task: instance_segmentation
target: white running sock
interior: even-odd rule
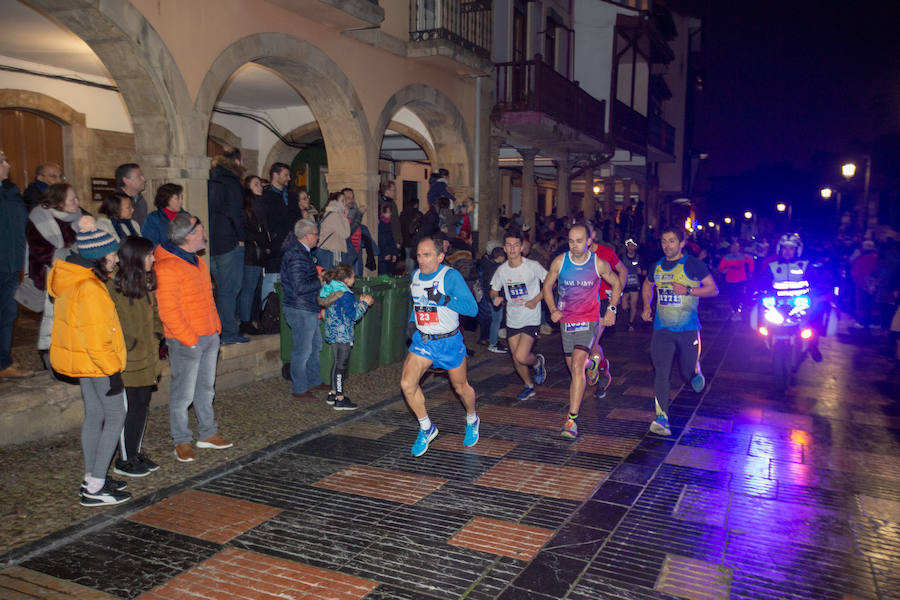
[[[467,425],[472,425],[476,423],[478,419],[477,415],[478,414],[474,412],[470,414],[468,412],[466,415],[466,421]]]
[[[86,489],[88,493],[94,493],[99,492],[105,483],[105,478],[101,479],[89,476],[85,476],[85,481],[87,484]]]
[[[425,431],[431,430],[432,423],[427,415],[423,418],[419,419],[420,428]]]
[[[665,415],[665,411],[663,411],[659,404],[657,399],[655,397],[654,399],[656,414],[657,416],[661,415]]]

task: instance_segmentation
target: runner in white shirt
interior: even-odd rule
[[[525,388],[517,397],[519,401],[535,396],[534,385],[543,383],[546,377],[545,362],[543,355],[531,352],[541,324],[542,283],[548,273],[538,262],[522,257],[523,239],[520,231],[511,229],[506,232],[504,248],[508,259],[499,266],[490,283],[490,295],[495,306],[500,306],[504,300],[499,294],[502,289],[506,299],[506,323],[508,335],[507,339],[515,370],[523,380]],[[532,379],[531,369],[535,371]]]

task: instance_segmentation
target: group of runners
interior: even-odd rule
[[[520,231],[507,230],[503,241],[508,260],[499,267],[491,280],[489,294],[496,307],[506,303],[508,342],[514,369],[525,384],[517,399],[524,400],[535,395],[535,386],[543,384],[548,374],[544,356],[532,350],[542,322],[541,300],[546,303],[552,323],[559,323],[565,360],[570,374],[569,409],[559,435],[570,440],[577,438],[579,412],[587,386],[595,387],[595,397],[603,398],[612,380],[609,363],[599,342],[605,328],[616,323],[617,306],[625,289],[634,315],[638,288],[643,292],[643,320],[654,321],[650,355],[654,367],[655,417],[649,428],[658,435],[671,435],[668,418],[669,380],[674,355],[678,353],[680,372],[698,394],[706,384],[700,368],[700,326],[697,312],[699,298],[717,296],[718,289],[705,263],[683,252],[684,232],[674,228],[663,230],[661,246],[665,256],[649,270],[641,288],[635,266],[619,260],[612,249],[595,242],[591,225],[576,223],[568,231],[568,251],[555,258],[548,270],[522,254],[524,240]],[[460,273],[444,263],[443,242],[424,237],[417,246],[418,269],[413,274],[410,287],[414,307],[410,321],[411,345],[401,373],[401,388],[406,401],[419,422],[419,431],[411,451],[415,457],[424,454],[439,431],[429,418],[420,381],[428,368],[446,369],[451,384],[466,410],[465,447],[478,443],[479,429],[475,392],[467,379],[467,353],[459,323],[459,315],[476,316],[478,305]],[[650,309],[656,300],[656,317]]]

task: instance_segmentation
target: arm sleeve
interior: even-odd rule
[[[500,291],[503,287],[503,283],[502,278],[499,274],[499,267],[494,273],[490,281],[490,288],[496,291]]]
[[[446,306],[464,316],[473,316],[477,315],[477,304],[473,296],[461,274],[454,269],[450,269],[449,273],[445,276],[444,283],[445,293],[451,297],[451,301]]]
[[[177,340],[184,345],[193,346],[198,343],[199,337],[190,325],[188,320],[182,311],[182,303],[179,291],[181,286],[177,279],[176,274],[169,269],[157,269],[156,273],[158,283],[156,293],[160,317],[164,324]]]
[[[548,272],[541,264],[536,261],[529,262],[533,272],[538,278],[542,282],[547,278]]]
[[[355,303],[355,311],[353,315],[353,321],[355,322],[360,320],[369,308],[368,304],[362,300],[357,300]]]
[[[104,298],[102,294],[106,294],[105,285],[90,280],[81,284],[81,288],[73,299],[78,316],[78,322],[77,329],[81,343],[92,363],[105,375],[110,375],[121,372],[124,368],[115,349],[114,336],[111,320],[107,312],[98,308],[106,306],[115,312],[115,306],[112,300]]]
[[[708,275],[711,275],[709,269],[703,261],[693,256],[689,256],[685,263],[685,273],[691,278],[699,281],[703,279]]]
[[[746,256],[746,258],[745,258],[748,268],[748,272],[752,274],[754,271],[755,265],[753,260],[750,256]]]

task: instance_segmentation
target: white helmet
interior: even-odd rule
[[[798,257],[802,255],[803,247],[802,241],[799,235],[795,233],[781,235],[779,240],[776,251],[779,256],[783,247],[787,246],[796,248],[796,256]]]

